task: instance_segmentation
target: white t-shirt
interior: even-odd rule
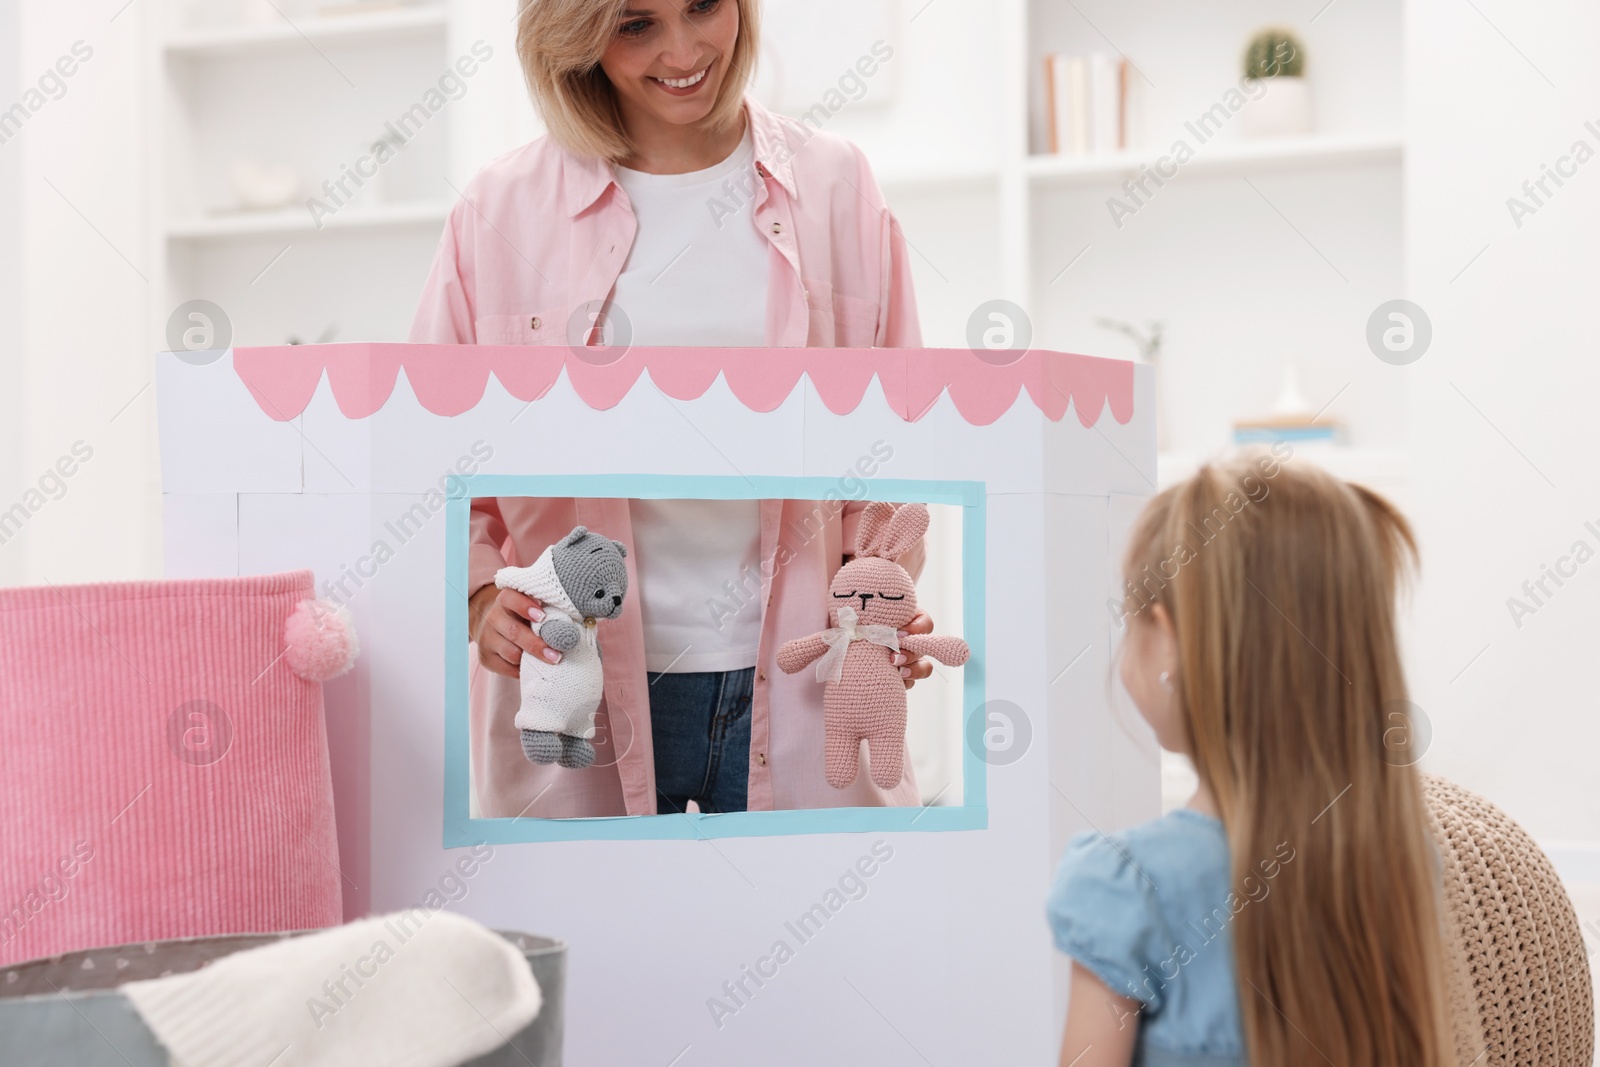
[[[632,325],[631,344],[644,346],[757,347],[766,345],[766,313],[771,251],[755,225],[748,176],[754,172],[753,144],[748,124],[740,144],[726,161],[705,170],[675,175],[654,175],[617,166],[616,177],[630,199],[638,224],[637,236],[611,298]],[[647,670],[678,673],[735,670],[755,666],[761,626],[759,502],[754,500],[634,500],[631,509]]]

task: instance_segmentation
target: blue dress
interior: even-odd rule
[[[1286,845],[1257,863],[1239,888],[1231,885],[1229,848],[1221,821],[1198,812],[1182,808],[1151,822],[1109,836],[1087,831],[1071,839],[1059,864],[1046,910],[1057,947],[1098,977],[1114,993],[1141,1001],[1134,1067],[1242,1067],[1247,1064],[1233,955],[1232,925],[1239,913],[1270,894],[1271,879],[1294,854]]]

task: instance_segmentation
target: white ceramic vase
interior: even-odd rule
[[[1312,131],[1313,116],[1310,86],[1304,77],[1278,76],[1261,80],[1265,92],[1248,103],[1242,113],[1242,130],[1247,137],[1257,138],[1304,135]]]

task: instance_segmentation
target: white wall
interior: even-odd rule
[[[22,344],[20,365],[3,373],[22,375],[28,388],[18,424],[25,439],[17,466],[23,481],[34,484],[81,440],[94,454],[66,480],[65,492],[33,512],[20,536],[4,547],[6,555],[19,548],[21,562],[6,561],[6,579],[34,584],[156,575],[159,565],[157,494],[151,343],[145,332],[150,257],[144,219],[144,5],[105,0],[76,4],[15,0],[20,20],[15,44],[23,87],[34,84],[80,41],[93,53],[65,83],[65,92],[32,114],[18,137],[0,149],[16,157],[20,173],[22,283],[18,288]]]
[[[1434,345],[1408,374],[1416,476],[1415,512],[1423,540],[1425,576],[1416,608],[1412,684],[1436,732],[1425,765],[1491,797],[1541,839],[1600,840],[1600,799],[1592,788],[1600,739],[1594,644],[1600,615],[1600,561],[1590,561],[1518,628],[1505,603],[1581,539],[1600,551],[1600,538],[1583,524],[1600,520],[1600,461],[1594,449],[1594,406],[1600,385],[1591,327],[1600,259],[1600,160],[1588,163],[1517,229],[1505,201],[1580,139],[1600,150],[1600,138],[1583,124],[1599,117],[1600,81],[1590,44],[1600,36],[1600,8],[1573,0],[1522,6],[1416,0],[1408,6],[1410,151],[1407,168],[1409,294],[1433,319]]]
[[[21,170],[20,143],[13,141],[0,146],[0,509],[9,508],[21,495],[25,436],[21,420],[26,381],[21,353],[22,263],[20,244],[21,203],[20,180]],[[0,108],[8,108],[18,97],[18,0],[0,0]],[[11,541],[0,545],[0,584],[17,584],[21,579],[23,564],[23,542]]]

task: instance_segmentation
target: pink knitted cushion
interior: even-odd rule
[[[183,937],[312,928],[341,923],[341,887],[321,687],[296,675],[285,661],[284,624],[300,600],[314,596],[310,571],[258,577],[0,590],[0,963],[91,947]]]

